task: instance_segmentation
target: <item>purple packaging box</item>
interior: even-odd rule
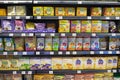
[[[34,23],[36,28],[36,30],[34,31],[39,32],[46,32],[45,26],[47,25],[44,23]]]

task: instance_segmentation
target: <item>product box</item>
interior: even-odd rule
[[[102,73],[98,73],[94,74],[94,80],[104,80],[104,74]]]
[[[49,32],[55,32],[55,30],[56,24],[54,23],[47,23],[46,26],[47,27],[46,31]]]
[[[0,9],[0,16],[6,16],[7,15],[6,10],[7,9],[1,8]]]
[[[12,79],[13,75],[13,74],[4,74],[4,79],[2,80],[14,80]]]
[[[59,20],[59,32],[70,32],[70,21],[68,20]]]
[[[54,80],[64,80],[64,75],[55,75],[54,78]]]
[[[100,45],[100,48],[98,49],[103,50],[107,50],[107,42],[106,38],[102,37],[100,37],[99,39],[100,43],[99,41]]]
[[[84,77],[85,79],[85,74],[75,74],[75,80],[85,80]]]
[[[37,39],[37,50],[44,50],[44,47],[45,43],[44,42],[44,38],[40,38],[42,37],[38,38]]]
[[[63,58],[63,69],[73,69],[73,59],[68,57],[69,58]]]
[[[80,69],[84,69],[84,57],[74,57],[73,60],[73,69],[79,70]]]
[[[99,50],[99,46],[100,48],[99,43],[99,38],[91,38],[91,50]]]
[[[84,69],[94,69],[94,68],[95,64],[94,66],[95,62],[95,59],[91,57],[85,57],[84,60]]]
[[[0,80],[4,80],[4,74],[0,74]]]
[[[67,50],[68,45],[68,41],[67,37],[61,37],[60,40],[60,50]]]
[[[102,70],[107,68],[106,65],[107,65],[106,58],[107,57],[96,57],[95,60],[95,69],[102,69]]]
[[[108,33],[109,31],[109,21],[102,21],[102,28],[101,32]]]
[[[52,69],[55,70],[60,70],[64,67],[62,67],[63,61],[62,63],[62,58],[52,58]]]
[[[8,69],[13,70],[19,70],[19,59],[11,59],[9,60],[10,64],[10,68]]]
[[[29,58],[20,58],[19,61],[19,69],[22,70],[30,70],[30,63]]]
[[[44,16],[54,16],[54,7],[44,7]]]
[[[24,76],[24,80],[32,80],[32,75],[28,74],[25,74]]]
[[[25,21],[23,20],[15,20],[14,23],[15,28],[14,32],[20,32],[24,31],[25,27]]]
[[[40,64],[41,66],[41,70],[51,70],[52,68],[52,62],[51,58],[41,58]]]
[[[91,32],[91,21],[87,20],[83,20],[81,21],[82,27],[81,28],[81,32]]]
[[[41,69],[40,60],[40,58],[30,58],[30,69],[33,70],[37,70]]]
[[[8,6],[7,9],[7,15],[10,16],[15,16],[16,15],[16,11],[15,6]]]
[[[1,70],[10,70],[10,63],[9,59],[1,59]]]
[[[34,37],[29,37],[25,38],[25,50],[28,51],[32,51],[36,50],[36,38]]]
[[[113,21],[109,21],[109,32],[113,33],[117,32],[117,26],[115,22]]]
[[[117,43],[116,42],[116,38],[110,37],[109,42],[109,50],[115,50],[116,48]]]
[[[54,75],[50,74],[40,74],[38,75],[34,75],[34,80],[53,80],[54,79]]]
[[[46,27],[46,23],[34,23],[35,27],[36,27],[35,32],[47,32],[46,28],[44,27]],[[34,29],[34,28],[33,27],[33,29]],[[51,28],[50,27],[50,29],[51,29]]]
[[[81,32],[81,22],[78,20],[71,20],[71,28],[70,32],[79,32],[77,33]]]
[[[22,80],[22,75],[20,74],[15,74],[12,76],[13,80]]]
[[[77,7],[77,14],[75,15],[80,16],[87,16],[87,8],[85,7]]]
[[[33,22],[26,22],[25,31],[26,32],[34,32],[35,28],[35,26]]]
[[[3,40],[4,39],[0,38],[0,51],[3,51],[4,49]]]
[[[74,75],[65,75],[65,76],[64,80],[74,80]]]
[[[107,63],[106,68],[108,69],[112,69],[113,67],[113,57],[106,57],[107,62],[106,60]]]
[[[75,8],[73,7],[67,7],[66,6],[65,11],[66,16],[75,16]]]
[[[92,20],[92,32],[101,32],[102,26],[102,21],[98,20]]]
[[[116,69],[117,67],[118,62],[118,58],[119,57],[115,56],[113,58],[112,56],[113,62],[113,69]]]
[[[120,7],[115,7],[115,16],[120,16]]]
[[[104,73],[105,77],[104,76],[104,80],[114,80],[113,77],[113,73]]]
[[[104,12],[104,16],[115,16],[115,11],[114,7],[107,7],[105,9],[104,7],[104,11],[103,14]]]
[[[76,38],[74,37],[68,37],[68,50],[75,50],[75,44]]]
[[[53,42],[52,46],[54,47],[52,48],[54,51],[58,51],[59,49],[59,45],[60,41],[59,43],[59,37],[56,37],[56,36],[52,38],[53,40],[52,44]]]
[[[16,15],[21,16],[26,16],[26,7],[24,6],[15,6],[16,10],[15,13],[16,11]]]
[[[14,49],[14,43],[12,38],[4,38],[5,51],[13,51]]]
[[[92,7],[91,10],[91,16],[102,16],[102,8],[100,7]]]
[[[85,76],[85,80],[94,80],[94,74],[91,73],[83,75]]]
[[[90,38],[83,38],[83,50],[90,50]]]
[[[55,10],[55,15],[58,16],[65,16],[65,8],[63,7],[56,7]]]
[[[52,50],[52,37],[46,37],[45,40],[45,50]]]
[[[76,50],[82,50],[83,44],[82,46],[83,40],[84,39],[80,37],[76,37],[76,43],[75,41],[76,45]]]
[[[43,16],[43,7],[39,6],[35,7],[33,7],[33,15],[36,16]]]

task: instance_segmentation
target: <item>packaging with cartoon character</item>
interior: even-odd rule
[[[55,15],[58,16],[65,16],[65,8],[63,7],[56,7],[55,10]]]
[[[83,75],[85,76],[85,79],[83,80],[94,80],[94,74],[92,73],[87,74]]]
[[[87,16],[87,8],[85,7],[77,7],[77,14],[75,15],[80,16]]]
[[[40,70],[41,69],[40,62],[40,58],[36,58],[38,57],[34,58],[30,58],[30,70]]]
[[[77,69],[76,70],[80,69],[84,69],[84,58],[82,57],[76,57],[74,58],[73,59],[73,69]]]
[[[91,10],[91,16],[102,16],[102,8],[100,7],[92,7]]]
[[[108,33],[109,31],[109,21],[102,21],[102,28],[101,32]]]
[[[19,60],[17,59],[11,59],[9,60],[10,64],[10,70],[19,70]]]
[[[37,7],[33,7],[33,15],[36,16],[43,16],[43,7],[39,6],[35,6]]]
[[[54,75],[52,74],[40,74],[36,75],[35,73],[34,78],[34,80],[53,80],[54,79]]]
[[[115,16],[120,16],[120,7],[115,7]]]
[[[58,51],[59,49],[59,37],[55,37],[57,36],[53,37],[53,49],[54,51]]]
[[[35,32],[46,32],[47,30],[45,28],[46,24],[44,23],[34,23],[35,27],[36,27]]]
[[[54,23],[48,23],[46,24],[47,28],[46,31],[49,32],[55,32],[55,30],[56,24]]]
[[[95,59],[91,57],[84,57],[84,69],[94,69]]]
[[[81,28],[81,32],[91,32],[91,21],[87,20],[83,20],[81,21],[82,27]]]
[[[78,20],[71,20],[71,32],[81,32],[81,22]]]
[[[75,74],[75,80],[84,80],[85,77],[84,74]]]
[[[89,38],[86,37],[84,38],[83,39],[83,50],[90,50],[90,38],[88,37]]]
[[[5,51],[13,51],[14,49],[14,43],[12,38],[4,38]]]
[[[54,80],[64,80],[64,75],[55,75],[54,78]]]
[[[116,48],[117,43],[116,42],[116,38],[114,37],[110,37],[109,42],[109,50],[115,50]]]
[[[52,50],[52,37],[46,37],[45,40],[45,50]]]
[[[41,66],[41,70],[51,70],[52,68],[52,62],[51,58],[41,58],[40,64]]]
[[[54,16],[54,7],[44,7],[44,16]]]
[[[107,41],[105,37],[100,37],[99,42],[100,40],[99,45],[100,43],[100,48],[98,49],[103,50],[107,50]]]
[[[114,21],[110,21],[109,24],[109,32],[113,33],[117,32],[117,26],[115,22]]]
[[[22,80],[22,75],[20,74],[16,74],[12,75],[13,80]]]
[[[105,75],[104,80],[114,80],[113,77],[113,73],[104,73],[104,77]]]
[[[15,13],[16,11],[16,15],[21,16],[26,16],[26,6],[15,6],[16,10]]]
[[[13,77],[12,79],[13,75],[14,74],[4,74],[4,79],[2,80],[13,80]]]
[[[30,74],[25,74],[24,76],[24,80],[32,80],[32,75]]]
[[[23,20],[16,20],[14,21],[15,25],[15,30],[14,31],[16,32],[20,32],[24,31],[25,27],[25,21]]]
[[[67,37],[61,37],[60,40],[60,50],[67,50],[68,44],[68,42]]]
[[[113,61],[113,69],[116,69],[117,67],[118,61],[118,57],[116,56],[114,56],[112,57]]]
[[[99,38],[91,38],[91,50],[99,50]]]
[[[103,79],[104,75],[103,73],[102,73],[98,73],[94,74],[94,80],[105,80]]]
[[[111,57],[106,57],[107,62],[106,60],[107,63],[106,68],[108,69],[112,69],[113,67],[113,58]]]
[[[36,50],[36,38],[34,37],[29,37],[25,38],[25,50],[28,51],[32,51]]]
[[[16,15],[15,6],[7,6],[7,15],[10,16],[15,16]]]
[[[67,7],[66,6],[65,11],[66,16],[75,16],[75,8],[73,7]]]
[[[26,22],[25,30],[23,31],[28,32],[34,32],[35,30],[35,26],[33,22]]]
[[[106,69],[107,62],[106,61],[106,57],[96,57],[95,60],[95,69],[103,69],[101,70]]]
[[[70,21],[68,20],[59,20],[59,32],[70,32]]]
[[[1,70],[10,70],[10,63],[9,59],[2,59],[1,62]]]
[[[62,67],[63,61],[62,63],[62,58],[52,58],[52,69],[55,70],[60,70],[64,67]]]
[[[41,38],[37,38],[37,50],[44,50],[44,44],[45,46],[44,39],[45,38],[39,37]]]
[[[63,69],[73,69],[73,59],[68,57],[67,58],[63,58]]]
[[[101,32],[102,26],[102,21],[98,20],[92,20],[92,32]]]
[[[19,69],[22,70],[30,70],[30,63],[29,58],[20,58],[19,61]]]
[[[0,38],[0,51],[3,51],[4,49],[3,40],[4,39]]]
[[[76,50],[82,50],[83,45],[82,44],[83,38],[79,37],[76,37]]]
[[[72,75],[65,75],[65,76],[64,80],[74,80],[74,77],[76,76]]]
[[[104,16],[115,16],[115,11],[114,7],[107,7],[105,8],[104,9],[104,14],[103,12]]]
[[[75,50],[75,44],[76,38],[74,37],[68,37],[68,50]]]

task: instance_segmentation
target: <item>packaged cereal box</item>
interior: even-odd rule
[[[96,57],[95,60],[95,69],[106,69],[107,62],[106,61],[106,57]]]
[[[4,74],[4,79],[2,80],[14,80],[12,79],[13,75],[13,74]]]
[[[115,7],[115,16],[120,16],[120,7]]]
[[[112,57],[113,59],[112,63],[113,61],[113,68],[116,69],[117,67],[118,62],[118,58],[119,57],[116,56]]]
[[[66,6],[65,11],[66,16],[75,16],[75,8],[73,7],[67,7]]]
[[[90,50],[90,38],[83,38],[83,50]]]
[[[26,16],[26,6],[15,6],[16,10],[15,11],[16,15],[21,16]]]
[[[7,14],[8,16],[12,16],[16,15],[15,6],[8,6],[7,9]]]
[[[104,73],[105,77],[104,75],[104,80],[114,80],[113,77],[113,73]]]
[[[58,51],[59,49],[59,37],[53,37],[53,49],[54,51]]]
[[[15,20],[14,23],[15,21],[14,25],[15,23],[14,27],[15,25],[15,30],[13,31],[18,32],[22,32],[25,28],[25,24],[24,20]]]
[[[108,33],[109,31],[109,21],[102,21],[102,28],[101,32],[103,32]]]
[[[105,37],[100,37],[99,39],[100,43],[99,41],[100,45],[100,50],[106,50],[107,48],[107,41]]]
[[[44,7],[44,16],[54,16],[54,7]]]
[[[22,80],[22,75],[20,74],[14,74],[13,76],[13,80]]]
[[[10,70],[19,70],[19,62],[18,64],[19,60],[17,59],[11,59],[9,60],[10,64]]]
[[[109,32],[113,33],[117,32],[117,26],[115,22],[116,21],[109,21]]]
[[[91,32],[91,21],[87,20],[83,20],[81,21],[82,27],[81,28],[81,32]]]
[[[74,80],[74,75],[65,75],[65,76],[64,80]]]
[[[4,38],[5,50],[6,51],[13,51],[14,49],[14,43],[12,38]]]
[[[40,58],[36,58],[38,57],[34,58],[30,58],[30,69],[33,70],[37,70],[41,69],[40,64]]]
[[[67,37],[61,37],[60,40],[60,50],[67,50],[67,49],[68,45],[67,47],[68,43]]]
[[[0,80],[4,80],[4,75],[2,74],[0,74]]]
[[[84,60],[84,69],[94,69],[94,66],[95,62],[94,58],[90,57],[85,57]]]
[[[120,38],[116,38],[116,44],[117,42],[116,46],[116,50],[120,50]]]
[[[54,79],[54,75],[50,74],[40,74],[38,75],[34,75],[34,80],[53,80]]]
[[[85,79],[83,80],[94,80],[94,74],[91,73],[90,75],[90,73],[88,74],[83,75],[85,76]]]
[[[106,68],[108,69],[112,69],[113,67],[113,57],[106,57],[107,62],[106,60],[107,63]]]
[[[104,77],[103,79],[104,75],[103,73],[97,73],[95,74],[94,75],[94,80],[104,80]]]
[[[101,16],[102,14],[102,8],[100,7],[92,7],[91,10],[91,16]]]
[[[73,69],[73,59],[68,57],[64,58],[63,59],[63,69]]]
[[[87,16],[87,8],[85,7],[77,7],[77,16]]]
[[[52,58],[52,69],[54,70],[58,70],[62,69],[62,63],[63,65],[62,58]]]
[[[36,50],[36,38],[34,37],[29,37],[25,38],[25,47],[26,51],[32,51]]]
[[[22,70],[30,70],[30,63],[29,58],[20,58],[19,61],[19,69]]]
[[[49,32],[55,32],[55,30],[56,24],[54,23],[47,23],[46,26],[47,27],[46,31]]]
[[[52,62],[51,58],[41,58],[40,64],[41,66],[41,70],[51,70],[52,68]]]
[[[34,77],[30,74],[25,74],[23,78],[25,79],[23,80],[32,80],[32,77]]]
[[[10,68],[10,63],[9,59],[2,59],[1,62],[1,69],[4,70],[9,70]]]
[[[52,37],[46,37],[45,40],[45,50],[52,50]]]
[[[70,32],[70,21],[68,20],[59,20],[59,32]]]
[[[116,42],[116,38],[112,37],[110,37],[109,42],[109,50],[115,50],[116,48],[117,43]]]
[[[3,40],[4,39],[0,38],[0,51],[3,51],[4,49]]]
[[[71,32],[81,32],[81,22],[78,20],[72,20],[71,23]]]
[[[74,37],[68,37],[68,50],[75,50],[75,44],[76,38]]]
[[[73,69],[78,69],[76,70],[80,69],[84,69],[84,57],[77,57],[73,58]]]
[[[92,20],[92,32],[101,32],[102,26],[102,21],[98,20]]]
[[[85,76],[84,74],[75,74],[75,80],[84,80]]]
[[[33,15],[36,16],[43,16],[43,7],[39,6],[37,7],[33,7]]]
[[[45,46],[44,42],[44,38],[40,37],[41,38],[37,38],[37,50],[44,50],[44,44]]]
[[[54,80],[64,80],[64,75],[55,75],[54,78]]]
[[[82,50],[82,46],[83,48],[82,44],[83,38],[79,37],[76,37],[76,50]]]
[[[24,38],[16,37],[14,39],[15,50],[18,51],[23,51],[24,49]]]
[[[107,7],[105,8],[104,9],[104,16],[114,16],[115,14],[115,9],[112,7]]]
[[[63,7],[56,7],[55,10],[55,15],[58,16],[65,16],[65,8]]]
[[[91,50],[99,50],[99,38],[91,38]]]
[[[33,22],[27,22],[25,28],[26,28],[25,32],[34,32],[35,28],[35,26]]]
[[[7,15],[6,10],[7,9],[1,8],[0,9],[0,16],[6,16]]]

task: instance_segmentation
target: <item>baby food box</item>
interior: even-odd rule
[[[69,58],[63,58],[63,69],[73,69],[73,59],[68,57]]]
[[[91,32],[91,21],[87,20],[83,20],[81,21],[82,27],[81,28],[81,32]]]
[[[101,32],[102,26],[102,21],[98,20],[92,20],[92,32]]]
[[[95,60],[95,69],[106,69],[107,62],[106,61],[106,57],[96,57]]]
[[[30,69],[33,70],[37,70],[41,69],[40,62],[40,58],[30,58]]]
[[[94,66],[95,62],[95,59],[91,57],[85,57],[84,60],[84,69],[94,69],[94,68],[95,64]]]
[[[84,69],[84,57],[77,57],[73,58],[73,69],[77,69],[76,70],[80,69]]]
[[[63,68],[62,66],[63,62],[62,63],[62,58],[52,58],[52,69],[55,70],[59,70]]]

